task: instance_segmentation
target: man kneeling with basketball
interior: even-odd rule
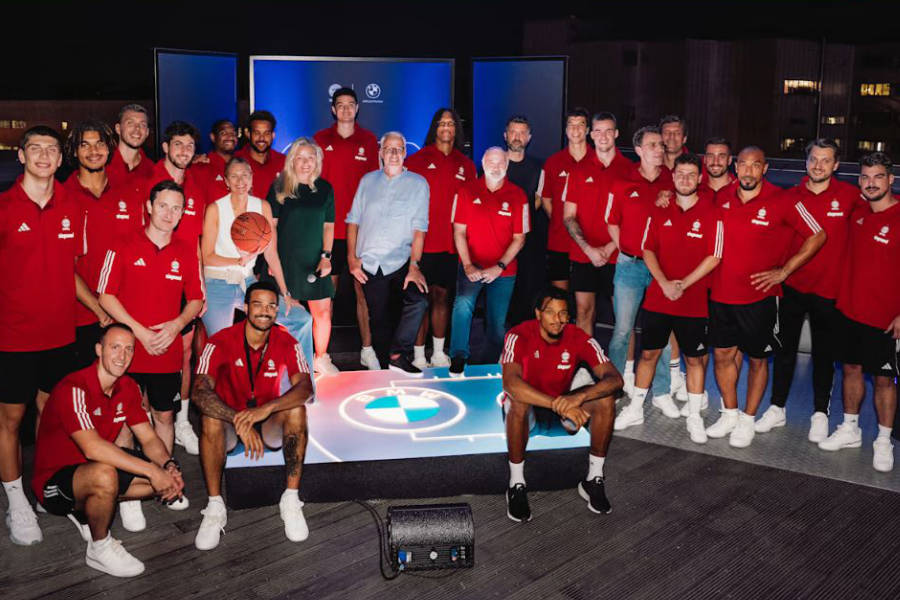
[[[615,416],[615,394],[623,387],[623,380],[597,341],[569,322],[572,311],[568,294],[562,289],[551,287],[537,297],[534,309],[535,320],[525,321],[507,332],[501,357],[504,397],[503,402],[509,459],[510,479],[507,495],[508,517],[517,522],[529,521],[531,517],[524,476],[524,458],[530,430],[548,432],[561,424],[571,434],[583,426],[587,426],[590,434],[590,452],[587,478],[578,484],[578,492],[593,513],[610,513],[611,507],[605,494],[603,468],[612,433]],[[590,368],[596,382],[569,392],[575,375],[582,363]]]
[[[305,403],[313,400],[312,383],[307,362],[300,346],[284,327],[275,324],[279,301],[277,287],[269,282],[257,282],[248,287],[245,296],[246,320],[221,330],[209,339],[198,361],[192,398],[203,414],[200,456],[209,498],[194,544],[199,550],[209,550],[216,547],[227,520],[225,504],[221,496],[221,481],[227,452],[235,448],[239,437],[244,447],[244,454],[255,460],[263,457],[265,447],[283,450],[287,482],[279,506],[287,538],[297,543],[309,537],[298,493],[307,440],[307,421]],[[291,387],[281,395],[281,383],[286,372]]]
[[[74,521],[87,543],[86,561],[89,566],[112,575],[122,577],[136,576],[144,571],[143,563],[126,551],[119,541],[111,537],[109,530],[119,500],[137,500],[155,495],[163,501],[173,501],[180,497],[184,484],[178,463],[172,458],[142,409],[140,389],[133,379],[124,376],[135,350],[135,336],[128,326],[116,323],[106,327],[96,348],[99,361],[66,377],[53,389],[42,416],[36,442],[35,466],[32,485],[39,502],[49,513],[67,516]],[[142,445],[142,453],[117,447],[114,442],[126,423]]]

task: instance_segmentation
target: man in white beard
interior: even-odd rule
[[[506,316],[515,281],[516,267],[515,257],[524,245],[525,235],[530,228],[527,198],[523,190],[507,180],[508,156],[502,148],[492,147],[486,150],[482,159],[484,176],[460,189],[455,200],[451,218],[453,223],[454,239],[460,262],[457,275],[457,293],[453,308],[450,346],[451,364],[449,372],[451,377],[462,377],[465,364],[470,357],[469,340],[472,317],[478,296],[484,287],[486,291],[486,332],[488,351],[484,358],[491,362],[497,360],[505,331]]]

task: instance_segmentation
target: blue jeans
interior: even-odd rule
[[[505,325],[506,317],[516,277],[512,276],[499,277],[489,284],[469,281],[461,265],[458,268],[456,294],[452,314],[450,348],[450,356],[468,359],[470,355],[469,346],[471,324],[477,298],[483,287],[486,291],[486,330],[488,346],[488,361],[497,361],[506,330]]]
[[[205,280],[207,309],[201,318],[209,337],[234,323],[234,309],[244,311],[244,302],[245,290],[239,285],[229,283],[222,279],[206,278]],[[253,277],[248,277],[245,281],[245,289],[257,280]]]
[[[615,324],[610,343],[610,359],[620,373],[624,372],[628,344],[645,291],[653,278],[642,260],[631,258],[620,253],[616,267],[614,279],[613,306],[615,317]],[[654,397],[670,393],[670,377],[669,362],[671,358],[671,346],[667,344],[657,364],[652,388]]]
[[[285,308],[286,304],[284,298],[280,297],[277,318],[277,323],[283,325],[294,338],[299,342],[307,362],[312,377],[314,367],[313,364],[314,356],[312,332],[312,318],[308,311],[301,306],[292,306],[290,310],[289,314],[285,315]]]

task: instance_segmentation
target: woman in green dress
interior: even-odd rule
[[[294,299],[307,302],[313,321],[313,338],[315,350],[314,370],[324,375],[338,373],[327,352],[332,322],[332,300],[334,289],[331,279],[331,255],[334,233],[334,197],[332,185],[320,177],[323,160],[322,150],[311,138],[301,137],[294,141],[287,155],[284,168],[270,188],[267,198],[277,230],[277,248],[288,289]]]

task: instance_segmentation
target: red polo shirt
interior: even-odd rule
[[[577,165],[592,154],[592,149],[588,146],[588,151],[580,161],[576,161],[570,153],[568,148],[564,148],[549,157],[545,162],[543,166],[537,192],[540,197],[550,199],[552,208],[549,223],[547,249],[551,251],[569,253],[571,239],[563,222],[564,194],[569,175]]]
[[[852,214],[847,249],[842,261],[844,265],[842,282],[837,300],[837,308],[850,319],[880,329],[885,330],[900,313],[900,280],[896,270],[900,262],[900,202],[877,214],[868,206],[857,207]]]
[[[116,296],[130,316],[146,327],[173,320],[181,313],[182,294],[189,301],[203,299],[201,267],[197,254],[196,246],[174,237],[168,245],[160,249],[147,236],[142,229],[121,240],[116,249],[107,252],[99,277],[97,292]],[[130,371],[137,373],[172,373],[180,371],[182,367],[183,350],[179,335],[163,355],[150,356],[141,343],[137,343]]]
[[[229,195],[230,191],[225,182],[225,167],[227,162],[221,155],[214,151],[207,153],[208,163],[198,163],[192,164],[189,170],[204,189],[204,193],[207,204],[213,203],[224,196]]]
[[[282,381],[286,372],[289,381],[291,377],[299,373],[310,373],[300,344],[281,325],[274,325],[269,331],[268,343],[256,350],[245,345],[245,322],[239,322],[218,332],[210,338],[198,360],[196,373],[211,376],[215,381],[215,392],[227,405],[237,411],[246,410],[248,399],[254,396],[258,406],[282,396]],[[254,387],[251,393],[250,372],[254,373]],[[247,348],[250,349],[250,370],[247,364]],[[283,391],[290,387],[289,382]]]
[[[202,233],[203,222],[207,200],[204,187],[193,172],[189,168],[185,173],[181,186],[184,190],[185,202],[182,217],[174,232],[174,237],[196,245]],[[140,196],[143,202],[147,201],[153,187],[159,182],[173,179],[165,167],[165,158],[154,165],[152,176],[145,181]]]
[[[467,244],[472,262],[480,268],[488,268],[496,265],[512,242],[514,234],[526,234],[530,229],[527,199],[522,189],[505,179],[499,189],[493,192],[488,190],[483,176],[462,188],[458,192],[452,216],[453,222],[467,226],[466,234]],[[516,275],[517,262],[514,258],[500,276]]]
[[[500,360],[501,364],[516,363],[522,366],[522,377],[525,382],[537,390],[554,398],[569,391],[575,373],[582,362],[586,363],[590,369],[607,362],[608,359],[599,343],[573,324],[566,324],[559,340],[549,343],[540,335],[540,324],[535,318],[513,327],[506,335]]]
[[[234,156],[242,158],[248,162],[251,167],[253,174],[253,183],[249,194],[263,199],[267,197],[269,189],[276,178],[284,168],[285,160],[285,155],[271,148],[269,149],[264,163],[257,162],[250,154],[250,143],[235,152]],[[218,200],[221,196],[208,199],[212,201]]]
[[[642,257],[642,243],[647,230],[648,220],[661,190],[666,190],[674,193],[671,171],[662,166],[658,176],[653,182],[644,178],[639,169],[641,163],[634,163],[612,182],[605,217],[607,224],[618,225],[620,229],[619,234],[619,250],[636,257]]]
[[[825,244],[809,261],[790,276],[784,283],[801,292],[815,294],[824,298],[833,299],[837,297],[841,282],[841,269],[837,267],[844,261],[851,214],[856,207],[865,205],[865,201],[861,199],[859,188],[832,177],[826,190],[819,194],[812,193],[806,186],[807,176],[801,183],[785,192],[785,197],[791,199],[791,204],[800,201],[825,231],[827,236]],[[789,245],[788,256],[795,255],[805,240],[801,235],[793,235]]]
[[[331,184],[334,190],[335,213],[334,234],[335,239],[346,239],[346,217],[350,210],[360,180],[366,173],[379,169],[378,142],[374,134],[356,124],[353,135],[346,138],[341,137],[337,132],[337,123],[316,133],[314,139],[321,148],[324,156],[323,168],[321,176]]]
[[[111,395],[107,396],[102,390],[98,375],[98,366],[96,360],[92,365],[69,374],[54,387],[43,411],[36,440],[32,489],[39,502],[44,502],[44,486],[48,479],[64,466],[88,463],[87,458],[71,437],[74,433],[93,429],[103,439],[111,443],[115,441],[124,424],[134,426],[148,421],[147,415],[141,407],[141,396],[137,383],[128,376],[121,377],[115,382]]]
[[[616,177],[621,176],[632,163],[617,150],[614,158],[607,168],[597,157],[596,152],[590,151],[587,157],[578,164],[569,177],[564,197],[564,203],[571,203],[577,206],[576,219],[588,244],[593,247],[599,247],[605,245],[611,241],[604,216],[612,182]],[[590,263],[589,259],[574,240],[570,239],[569,256],[572,261],[583,263]],[[614,265],[619,253],[616,249],[608,262]]]
[[[710,193],[701,195],[695,205],[685,212],[673,199],[666,208],[656,207],[651,214],[647,236],[643,248],[652,251],[656,256],[661,268],[667,279],[676,280],[684,279],[708,256],[723,258],[724,228],[719,209],[715,206]],[[711,282],[710,274],[690,286],[677,301],[667,299],[655,278],[646,291],[643,307],[648,310],[671,315],[687,317],[708,317],[708,292]]]
[[[728,233],[727,247],[713,279],[711,300],[728,304],[750,304],[771,296],[782,296],[781,285],[775,285],[765,292],[755,290],[750,275],[780,267],[787,258],[787,246],[794,231],[806,239],[821,230],[820,225],[801,202],[792,202],[790,198],[786,198],[783,190],[763,179],[761,193],[744,205],[736,195],[740,185],[737,181],[722,189],[717,195],[725,228]]]
[[[0,351],[11,352],[37,351],[61,347],[75,340],[75,258],[84,254],[84,212],[76,200],[70,197],[61,183],[54,181],[53,195],[43,209],[28,197],[21,184],[24,177],[20,176],[10,189],[0,195],[0,279],[3,283],[0,287]]]
[[[138,153],[140,157],[140,161],[136,167],[132,170],[125,162],[117,146],[110,162],[106,167],[106,174],[112,187],[126,186],[136,189],[140,187],[142,180],[146,179],[152,175],[154,165],[153,161],[149,159],[143,149],[138,149]]]
[[[429,230],[426,235],[424,245],[424,252],[430,253],[445,252],[455,253],[452,231],[451,215],[453,202],[458,189],[467,183],[477,179],[475,164],[455,148],[447,156],[433,144],[423,148],[408,158],[406,164],[408,170],[423,176],[427,180],[429,187]]]
[[[100,271],[107,251],[117,246],[119,240],[143,227],[144,207],[137,196],[127,186],[111,187],[108,182],[99,199],[80,183],[77,172],[71,174],[64,185],[70,196],[78,201],[85,214],[85,255],[79,258],[76,265],[76,271],[91,290],[96,290]],[[98,322],[97,317],[80,302],[76,300],[76,325],[80,327]]]

